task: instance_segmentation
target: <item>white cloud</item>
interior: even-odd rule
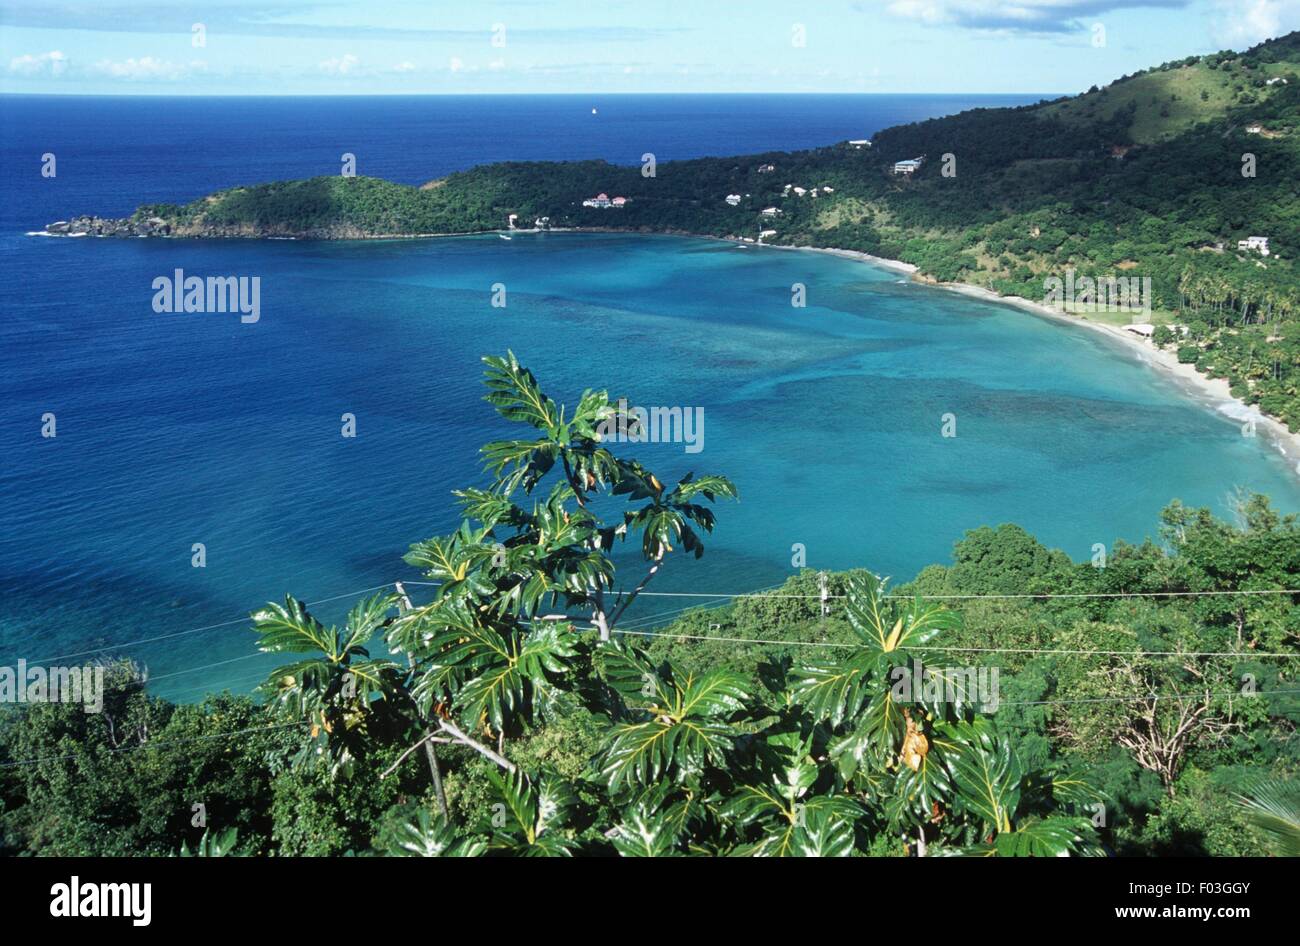
[[[195,71],[201,71],[207,67],[204,61],[193,61],[187,64],[175,63],[146,56],[139,58],[129,58],[123,61],[101,60],[92,67],[93,72],[112,78],[131,81],[146,80],[177,80]]]
[[[359,58],[355,54],[347,53],[340,57],[330,58],[319,63],[319,69],[331,75],[348,75],[355,71],[360,62]]]
[[[1039,33],[1060,33],[1079,29],[1086,20],[1104,13],[1131,8],[1185,8],[1191,0],[888,0],[887,9],[892,15],[932,25],[952,25],[975,29]]]
[[[464,68],[464,63],[459,57],[451,57],[449,65],[450,70],[454,73],[462,71]]]
[[[1238,49],[1251,46],[1269,38],[1278,36],[1300,27],[1300,0],[1218,0],[1216,17],[1212,29],[1214,40],[1220,47]]]
[[[19,75],[30,76],[48,75],[59,76],[66,70],[68,60],[61,51],[55,50],[37,55],[27,54],[13,58],[9,63],[9,72]]]
[[[411,61],[402,61],[393,66],[391,71],[398,73],[408,73],[414,71],[416,67]]]

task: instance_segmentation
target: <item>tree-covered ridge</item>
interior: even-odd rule
[[[610,449],[608,433],[637,429],[606,392],[584,391],[572,408],[554,400],[511,355],[487,359],[487,400],[521,435],[483,446],[488,484],[457,492],[465,517],[457,531],[413,544],[407,558],[437,584],[427,601],[411,602],[401,587],[357,602],[340,626],[325,626],[292,596],[251,616],[261,649],[287,659],[266,678],[260,703],[224,695],[182,708],[146,695],[138,667],[114,661],[99,715],[67,703],[32,703],[0,716],[0,850],[45,854],[181,853],[479,855],[896,855],[1233,854],[1294,851],[1300,635],[1300,521],[1276,514],[1262,497],[1243,498],[1236,526],[1175,502],[1163,513],[1160,542],[1116,546],[1104,560],[1076,563],[1012,525],[974,530],[956,545],[952,566],[933,566],[895,590],[868,572],[794,575],[779,591],[740,598],[726,608],[691,612],[656,632],[624,629],[629,606],[663,568],[688,568],[715,526],[714,504],[738,494],[730,479],[708,473],[665,484],[635,459]],[[610,553],[626,542],[639,552],[640,568],[624,581]]]
[[[916,265],[926,279],[970,283],[1033,300],[1044,299],[1047,280],[1077,276],[1150,278],[1154,321],[1191,327],[1162,332],[1157,339],[1206,373],[1229,379],[1234,393],[1300,430],[1300,340],[1290,327],[1300,310],[1300,44],[1294,32],[1240,54],[1225,52],[1173,62],[1068,99],[1017,108],[983,109],[881,131],[869,149],[840,144],[808,151],[659,163],[652,174],[599,161],[506,163],[480,167],[416,188],[369,178],[324,177],[235,188],[187,204],[142,206],[133,219],[178,235],[352,237],[481,232],[505,227],[513,214],[519,227],[593,228],[690,233],[777,244],[861,250]],[[910,177],[890,174],[893,162],[922,154],[929,159]],[[629,199],[623,208],[589,208],[582,202],[601,192]],[[1271,255],[1237,250],[1239,239],[1267,236]],[[1097,317],[1126,321],[1147,317],[1119,313]]]

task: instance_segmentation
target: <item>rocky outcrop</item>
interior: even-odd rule
[[[84,235],[122,237],[154,237],[171,235],[173,228],[171,223],[159,217],[141,218],[101,218],[97,216],[82,215],[66,221],[58,221],[47,225],[45,229],[46,234],[65,236],[80,236]]]

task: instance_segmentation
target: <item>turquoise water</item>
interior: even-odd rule
[[[791,545],[804,544],[811,568],[867,566],[902,579],[944,560],[965,529],[1012,520],[1079,559],[1095,544],[1153,535],[1160,508],[1173,498],[1222,510],[1237,487],[1269,493],[1284,510],[1300,509],[1300,490],[1282,458],[1096,332],[1053,323],[1018,310],[914,284],[891,271],[823,254],[666,237],[548,234],[413,241],[336,243],[28,240],[19,251],[26,282],[19,311],[13,286],[0,289],[9,318],[0,323],[3,525],[0,531],[0,664],[54,659],[157,637],[119,649],[150,664],[157,692],[187,700],[212,687],[248,688],[274,659],[255,656],[243,615],[286,590],[312,601],[415,575],[399,559],[408,543],[455,526],[451,489],[484,482],[475,451],[482,442],[509,431],[482,400],[480,355],[513,349],[556,399],[574,403],[584,387],[605,387],[637,404],[703,408],[705,448],[692,456],[679,444],[642,444],[632,450],[667,480],[690,469],[728,474],[740,486],[741,502],[719,507],[720,525],[702,562],[675,559],[656,582],[656,590],[735,594],[771,586],[792,572]],[[179,267],[192,274],[260,276],[261,321],[243,326],[236,315],[154,313],[150,281]],[[668,597],[642,609],[643,620],[690,603]],[[46,410],[59,419],[55,440],[38,436]],[[340,437],[340,415],[356,414],[358,437]],[[807,285],[807,308],[790,306],[793,283]],[[207,568],[190,567],[194,542],[206,544]],[[506,285],[507,307],[490,306],[495,283]],[[944,414],[956,416],[956,438],[941,437]],[[348,603],[342,599],[320,609],[335,618]]]

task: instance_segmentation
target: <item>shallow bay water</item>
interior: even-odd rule
[[[512,349],[556,399],[573,405],[585,387],[605,388],[639,405],[702,411],[700,452],[672,442],[626,446],[666,479],[691,471],[724,473],[737,481],[742,500],[719,507],[719,527],[703,560],[673,559],[653,590],[725,595],[767,588],[791,573],[796,542],[813,568],[869,567],[901,579],[947,556],[965,529],[1012,520],[1079,559],[1096,544],[1154,535],[1159,509],[1173,497],[1225,511],[1234,489],[1262,490],[1286,510],[1300,508],[1300,491],[1284,463],[1261,437],[1252,439],[1103,337],[1013,309],[908,282],[893,271],[833,256],[683,238],[559,233],[385,242],[314,243],[43,240],[36,250],[61,283],[56,295],[4,323],[3,537],[0,541],[2,663],[47,660],[139,640],[124,651],[150,664],[158,692],[188,699],[211,687],[251,685],[266,666],[242,617],[262,602],[289,592],[309,601],[346,595],[320,609],[339,617],[352,591],[415,575],[399,558],[408,543],[455,526],[454,488],[485,483],[476,452],[480,443],[511,431],[482,400],[480,356]],[[178,266],[188,273],[259,275],[262,318],[242,325],[237,314],[154,313],[150,281]],[[702,601],[659,597],[641,607],[642,619]],[[57,416],[58,437],[40,438],[40,417]],[[790,305],[794,283],[807,286],[807,307]],[[342,415],[355,414],[357,437],[341,436]],[[493,284],[506,286],[506,307],[491,306]],[[191,567],[195,542],[206,548],[206,568]]]

